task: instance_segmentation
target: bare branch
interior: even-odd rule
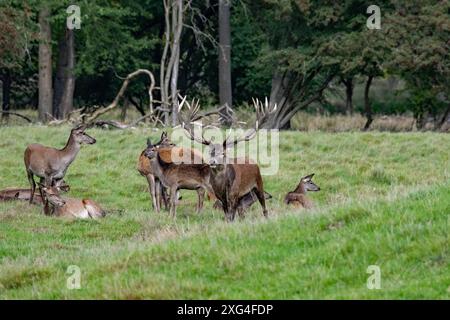
[[[21,118],[29,122],[30,123],[34,122],[29,118],[21,114],[9,111],[0,111],[0,113],[10,115],[16,116]]]
[[[153,92],[155,84],[155,80],[153,74],[149,70],[143,69],[139,69],[134,72],[128,75],[123,83],[121,88],[112,103],[105,107],[96,110],[90,114],[85,114],[81,115],[85,123],[89,123],[93,121],[102,115],[108,112],[117,107],[118,103],[120,99],[124,94],[126,90],[131,79],[141,74],[145,74],[149,76],[150,80],[150,85],[148,91],[150,102],[149,101],[150,112],[153,113]]]

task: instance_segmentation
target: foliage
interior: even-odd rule
[[[368,76],[379,77],[396,76],[406,82],[409,101],[399,99],[388,103],[373,99],[373,112],[385,114],[411,111],[418,118],[439,117],[449,105],[449,82],[450,74],[448,1],[416,0],[382,0],[377,3],[381,9],[381,30],[369,30],[366,26],[368,2],[360,0],[333,1],[329,0],[233,0],[232,5],[232,81],[234,98],[238,105],[247,105],[253,97],[263,97],[271,94],[280,74],[287,73],[289,85],[284,95],[294,110],[307,108],[311,99],[322,102],[321,111],[340,112],[339,106],[329,104],[320,97],[324,87],[329,91],[330,76],[336,85],[343,79],[364,79]],[[80,0],[73,3],[80,6],[82,17],[81,30],[75,30],[76,70],[75,106],[107,104],[111,101],[122,81],[121,77],[139,68],[146,68],[158,74],[162,51],[162,36],[164,28],[163,3],[159,0],[132,1],[128,0]],[[12,93],[13,108],[33,104],[37,97],[36,78],[38,72],[37,61],[37,14],[42,6],[50,7],[53,45],[53,61],[57,61],[59,40],[64,36],[67,3],[54,0],[36,1],[4,0],[0,5],[0,70],[11,69],[13,78]],[[181,45],[179,85],[180,93],[201,98],[204,105],[217,103],[218,81],[217,48],[218,32],[218,13],[216,1],[189,1]],[[130,86],[128,95],[134,97],[134,102],[142,105],[146,103],[145,81],[138,81]]]

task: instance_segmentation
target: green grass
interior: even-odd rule
[[[254,298],[319,299],[450,298],[450,282],[449,220],[450,212],[450,135],[431,133],[390,134],[386,133],[344,133],[338,134],[285,132],[280,135],[280,169],[278,175],[264,177],[265,187],[274,197],[269,203],[270,218],[265,220],[258,205],[254,206],[243,220],[230,224],[225,223],[221,212],[213,210],[211,203],[207,203],[204,212],[199,215],[194,212],[195,196],[194,192],[184,191],[176,222],[171,220],[165,211],[158,215],[151,208],[146,181],[135,169],[138,156],[144,147],[147,136],[157,137],[159,132],[143,128],[126,131],[89,130],[98,140],[97,145],[83,147],[78,157],[69,169],[66,179],[72,188],[70,196],[94,198],[111,213],[101,221],[67,221],[44,216],[41,208],[22,203],[0,203],[0,298],[76,298],[123,298],[128,299],[151,298],[220,298],[241,299]],[[0,189],[13,186],[26,187],[27,183],[22,156],[27,143],[38,142],[57,147],[64,146],[70,128],[31,127],[0,127]],[[323,190],[310,194],[317,207],[309,212],[292,210],[281,203],[285,193],[293,189],[301,175],[316,172],[315,181]],[[368,290],[366,270],[371,264],[381,267],[381,290]],[[72,264],[81,268],[81,290],[66,289],[67,269]]]

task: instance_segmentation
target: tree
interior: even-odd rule
[[[50,13],[50,9],[45,6],[39,10],[39,23],[40,27],[39,38],[39,103],[38,108],[40,121],[47,122],[48,119],[48,115],[52,113],[53,94],[52,81],[52,55],[51,38]]]
[[[231,5],[230,0],[219,0],[219,98],[221,106],[227,105],[230,109],[232,106],[232,93],[231,70],[231,38],[230,15],[230,7]],[[226,108],[223,112],[223,119],[229,119],[228,114],[228,109]]]
[[[75,53],[74,34],[74,30],[72,29],[65,28],[65,31],[59,42],[58,49],[58,60],[54,88],[53,116],[58,119],[63,119],[73,110],[73,98],[75,87],[75,77],[74,73],[75,63]]]
[[[388,64],[390,71],[400,75],[407,83],[410,94],[410,103],[416,122],[417,129],[424,129],[428,115],[432,115],[435,119],[435,127],[440,128],[445,122],[450,112],[450,89],[448,85],[448,79],[450,79],[450,44],[448,40],[450,36],[450,21],[448,17],[450,6],[449,1],[416,1],[392,0],[400,14],[391,14],[386,17],[385,37],[394,43],[395,52]]]
[[[0,79],[2,83],[2,120],[7,121],[10,113],[11,99],[11,91],[14,73],[22,67],[23,60],[28,49],[29,42],[33,37],[32,27],[30,23],[31,17],[30,11],[26,8],[16,8],[10,5],[1,8],[0,13]]]
[[[172,117],[171,121],[172,125],[176,125],[178,121],[177,113],[178,115],[178,81],[179,71],[181,35],[183,30],[184,0],[163,0],[164,6],[165,27],[164,38],[164,46],[160,68],[160,82],[162,107],[166,109],[165,114],[165,123],[169,124],[169,112],[171,112]]]

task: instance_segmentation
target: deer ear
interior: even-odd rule
[[[161,138],[160,139],[162,140],[166,138],[167,138],[168,135],[166,131],[163,131],[161,135]]]
[[[152,145],[150,138],[148,138],[147,141],[147,146],[149,147],[153,146]]]

